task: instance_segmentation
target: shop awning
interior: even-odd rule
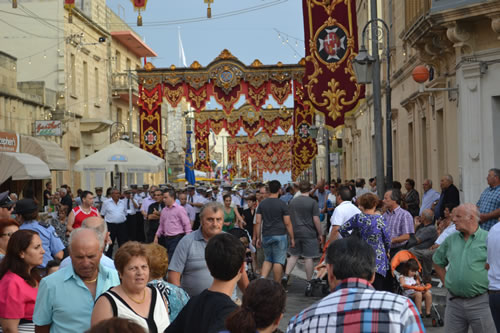
[[[22,135],[20,141],[21,141],[20,152],[30,154],[35,156],[39,158],[47,164],[50,170],[69,170],[69,164],[65,153],[61,147],[54,142],[49,141],[41,139],[35,137],[27,136]]]
[[[4,182],[12,176],[12,180],[47,179],[51,177],[51,173],[47,164],[37,157],[29,154],[22,153],[0,152],[0,184]]]

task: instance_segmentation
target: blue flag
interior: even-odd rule
[[[187,137],[187,147],[185,157],[185,178],[190,184],[194,185],[195,183],[195,175],[193,167],[194,167],[192,155],[192,150],[190,137],[192,133],[191,131],[187,131],[186,133]]]

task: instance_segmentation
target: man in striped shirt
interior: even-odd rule
[[[333,289],[332,293],[311,306],[307,308],[291,319],[287,329],[289,333],[308,332],[404,332],[409,333],[426,332],[420,316],[413,302],[407,297],[383,291],[377,291],[369,284],[374,281],[375,265],[375,254],[371,246],[356,236],[335,241],[328,247],[326,259],[329,285]]]

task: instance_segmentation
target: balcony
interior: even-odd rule
[[[112,73],[112,94],[113,98],[120,98],[128,103],[129,97],[129,82],[128,73]],[[138,87],[137,80],[132,73],[132,101],[134,105],[137,104],[138,98],[139,98],[138,93]]]
[[[475,44],[475,38],[471,38],[474,26],[469,23],[472,21],[483,26],[490,26],[495,33],[500,35],[500,1],[474,0],[426,0],[418,1],[407,0],[405,9],[406,21],[405,29],[399,37],[408,45],[419,50],[421,58],[428,58],[422,60],[441,59],[446,50],[454,48],[461,55],[471,54],[472,50],[476,49]]]

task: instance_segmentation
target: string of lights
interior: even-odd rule
[[[151,27],[164,26],[185,24],[224,18],[234,16],[245,14],[251,12],[269,8],[270,7],[282,4],[287,2],[290,0],[275,0],[267,3],[245,8],[241,9],[218,14],[214,15],[210,19],[205,16],[200,17],[196,17],[174,20],[156,21],[148,22],[144,22],[143,27]],[[33,15],[26,15],[15,13],[10,11],[0,10],[1,13],[42,20],[48,22],[64,22],[58,19],[44,18],[38,16],[34,17]],[[118,25],[123,25],[123,23],[111,23],[110,21],[109,26]],[[131,26],[135,26],[136,22],[127,22],[125,23]]]
[[[304,54],[299,50],[298,52],[297,48],[299,48],[299,42],[303,45],[304,42],[304,41],[300,39],[287,34],[278,30],[278,29],[274,28],[274,29],[278,35],[278,39],[280,40],[282,44],[288,46],[293,53],[295,58],[302,57],[304,57],[300,54]],[[295,46],[293,46],[290,43],[291,39],[295,41]],[[304,45],[303,47],[304,51],[305,49]]]

